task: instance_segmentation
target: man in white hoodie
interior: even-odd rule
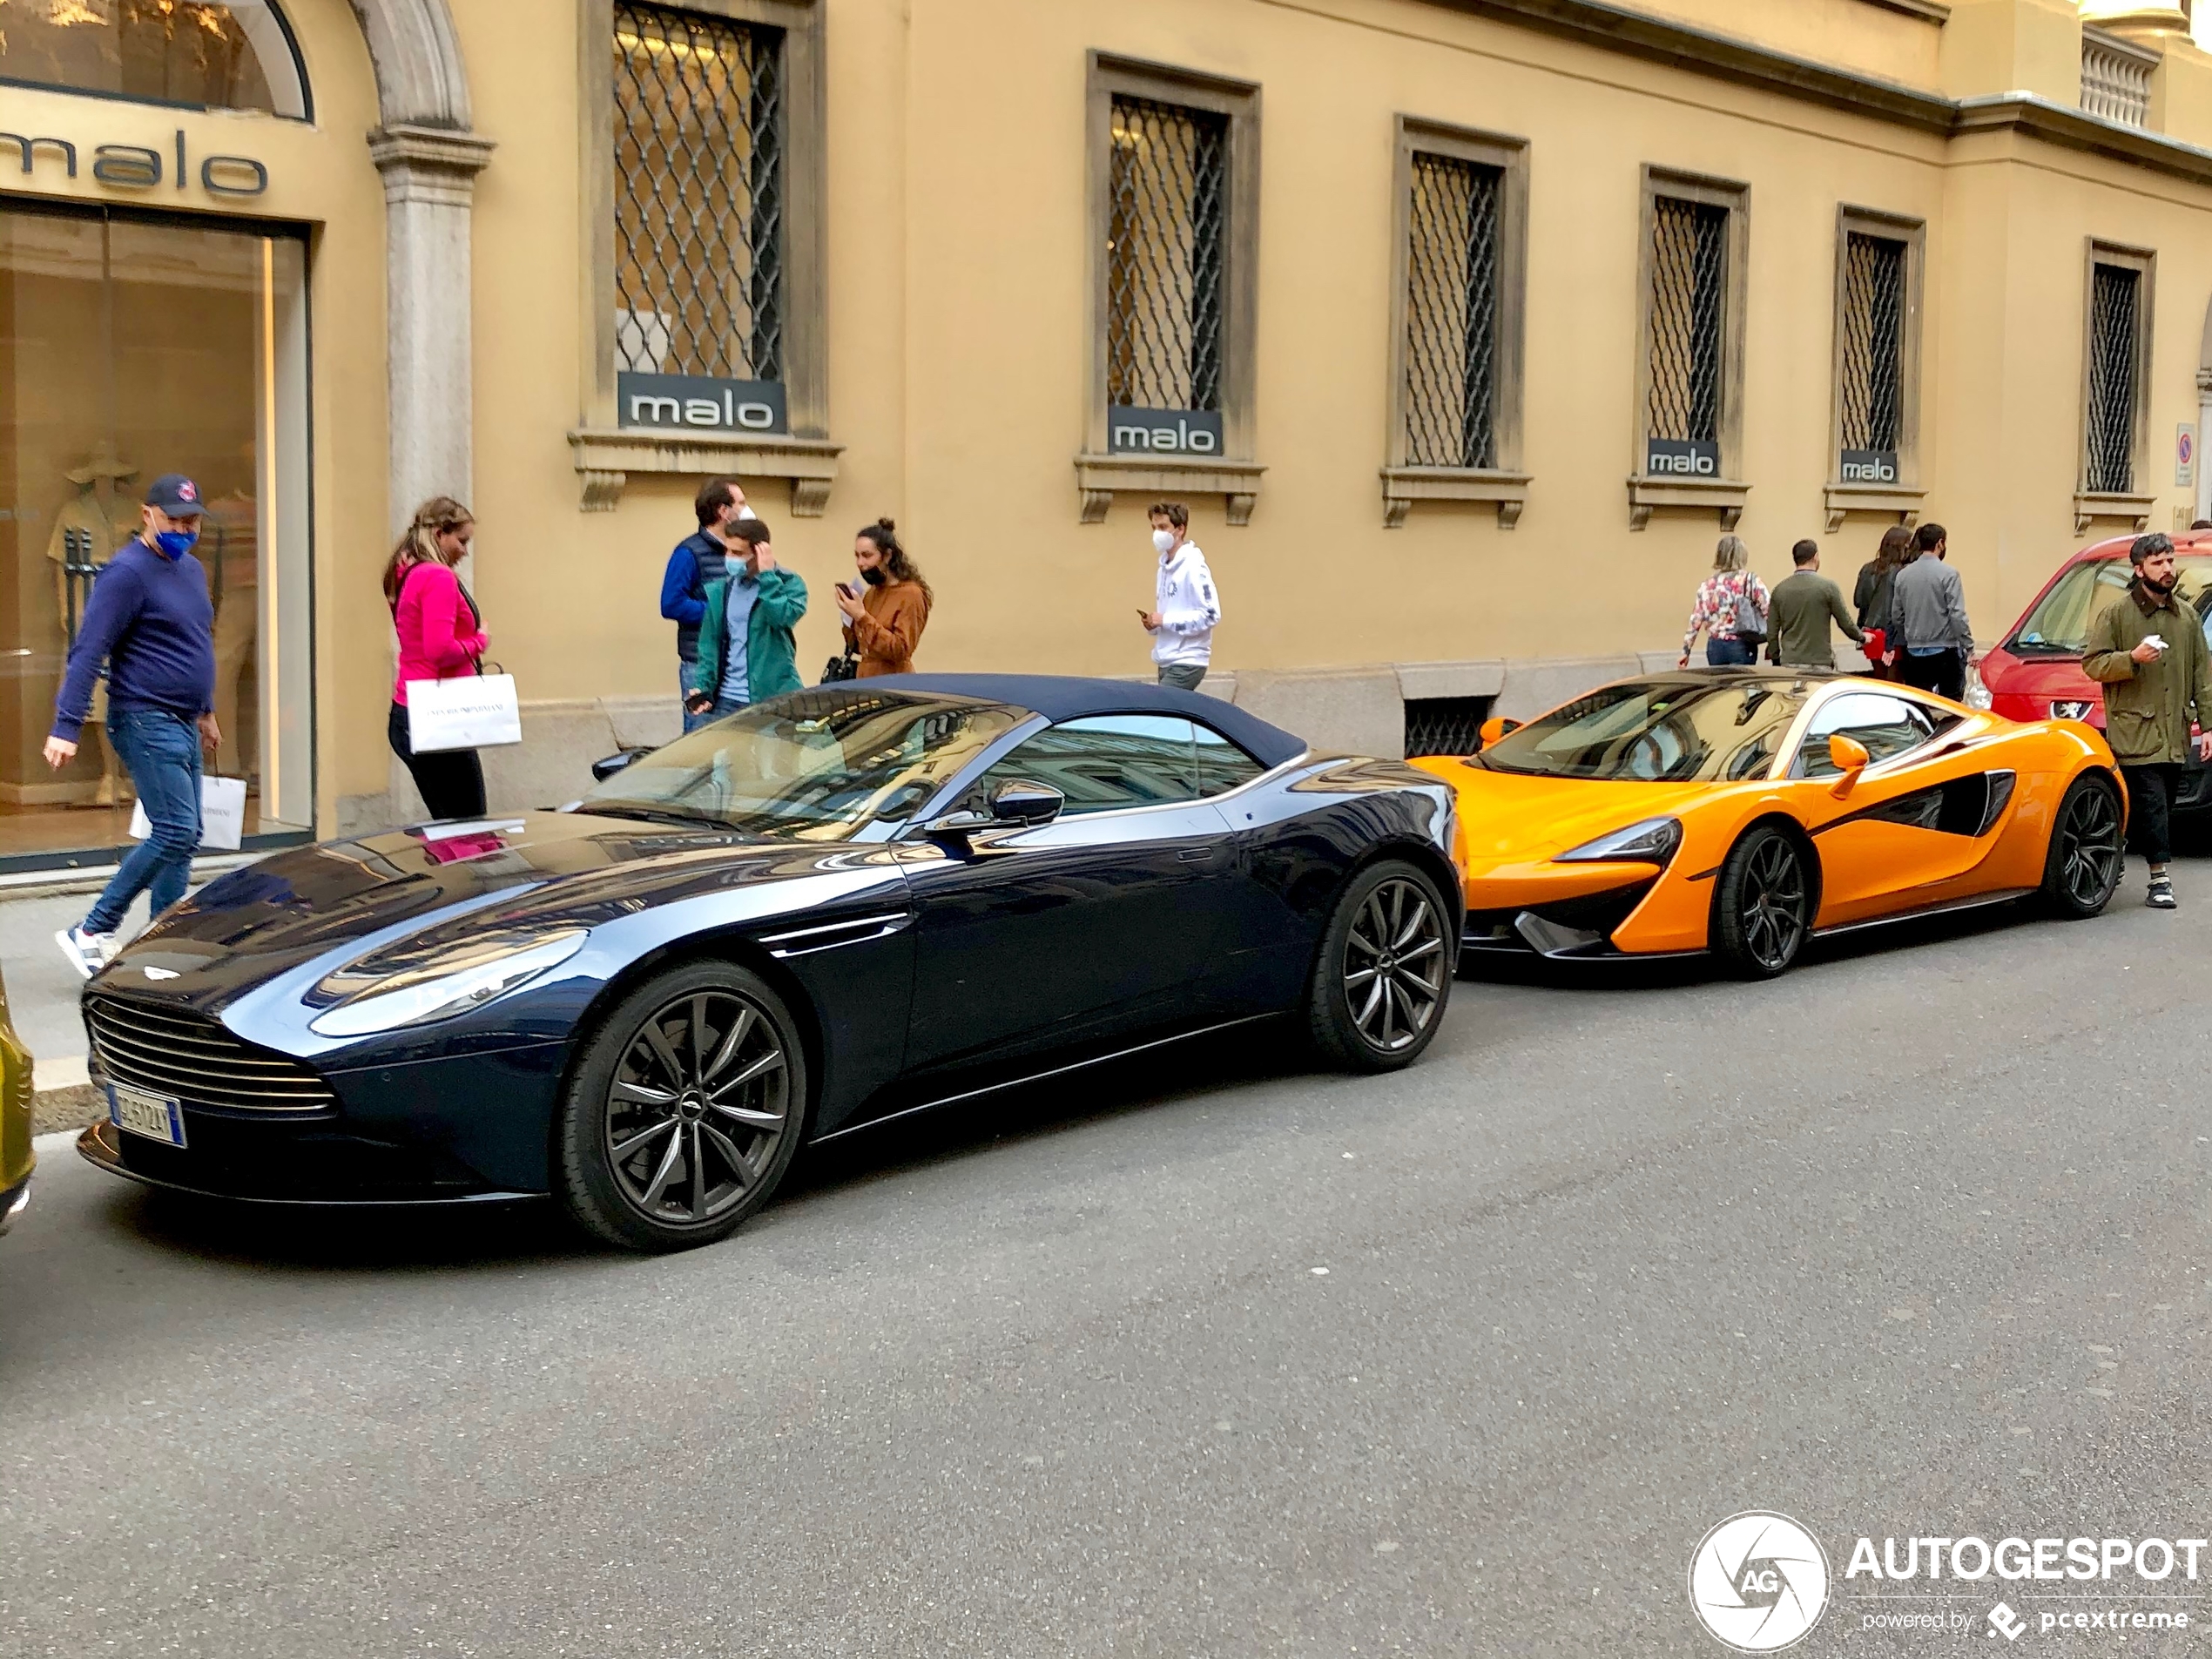
[[[1188,510],[1181,502],[1162,502],[1150,509],[1152,542],[1161,558],[1156,574],[1156,609],[1139,612],[1143,625],[1154,637],[1152,654],[1160,684],[1195,691],[1202,682],[1210,664],[1212,631],[1222,617],[1217,591],[1202,550],[1187,538]]]

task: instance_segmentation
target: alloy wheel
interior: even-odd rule
[[[1792,961],[1807,931],[1807,884],[1803,863],[1794,846],[1784,837],[1776,833],[1754,850],[1743,881],[1740,916],[1744,948],[1763,969],[1777,973]]]
[[[770,1168],[789,1123],[790,1069],[777,1026],[752,1000],[729,990],[687,992],[668,1002],[643,1022],[624,1054],[609,1091],[604,1118],[604,1150],[624,1198],[654,1221],[681,1225],[710,1223],[741,1203]]]
[[[1344,980],[1346,1001],[1362,1038],[1379,1052],[1396,1052],[1416,1042],[1435,1018],[1443,999],[1447,964],[1441,917],[1430,895],[1414,880],[1394,878],[1380,883],[1360,906],[1346,939]]]
[[[2119,881],[2123,854],[2123,845],[2118,809],[2107,789],[2092,786],[2081,788],[2070,802],[2060,830],[2062,878],[2070,898],[2085,910],[2101,907]]]

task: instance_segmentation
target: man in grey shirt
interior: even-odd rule
[[[1943,525],[1925,523],[1915,530],[1913,558],[1897,571],[1892,582],[1887,622],[1890,637],[1898,644],[1898,677],[1906,684],[1957,701],[1964,698],[1966,669],[1973,642],[1959,574],[1946,563],[1947,537]]]

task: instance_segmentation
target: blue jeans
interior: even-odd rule
[[[150,888],[152,913],[157,915],[185,896],[192,860],[200,840],[202,747],[195,723],[165,711],[111,710],[106,721],[107,741],[126,769],[146,812],[152,833],[128,854],[83,923],[88,933],[115,932],[138,894]]]
[[[1707,660],[1710,665],[1747,665],[1754,662],[1750,648],[1739,640],[1732,638],[1724,639],[1709,637],[1706,647]]]
[[[741,711],[750,705],[745,699],[733,698],[718,698],[711,709],[697,718],[701,725],[725,718]]]

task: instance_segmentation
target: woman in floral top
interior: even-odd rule
[[[1750,664],[1755,660],[1755,645],[1737,637],[1737,602],[1748,597],[1759,618],[1761,631],[1764,633],[1770,603],[1769,590],[1748,568],[1749,549],[1742,539],[1731,534],[1719,539],[1712,574],[1698,587],[1678,666],[1687,667],[1698,633],[1705,632],[1707,662],[1712,665]]]

